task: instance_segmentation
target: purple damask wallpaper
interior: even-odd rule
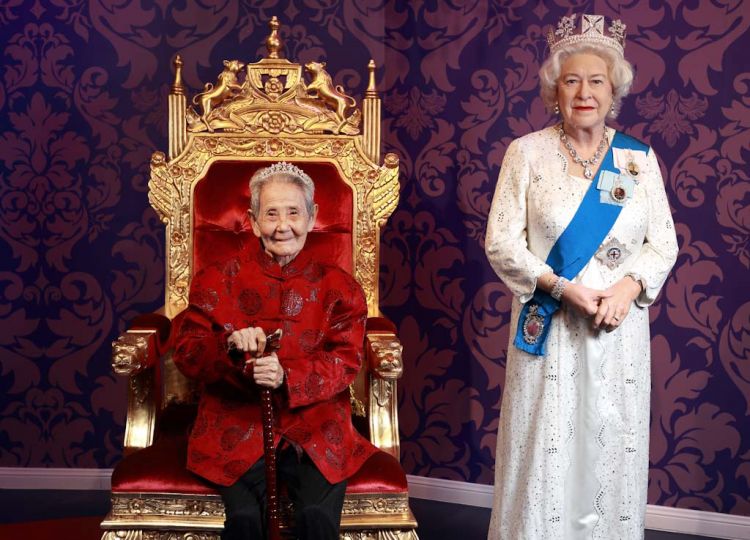
[[[404,343],[407,368],[399,394],[403,463],[410,474],[490,484],[508,330],[509,294],[490,269],[483,252],[484,222],[504,151],[512,139],[553,122],[537,94],[537,70],[545,55],[544,31],[566,13],[598,12],[621,18],[629,27],[627,55],[637,68],[637,81],[616,126],[652,144],[660,157],[681,244],[681,255],[658,303],[652,308],[653,390],[650,503],[750,515],[750,172],[750,70],[745,55],[750,42],[750,2],[474,1],[259,0],[204,2],[65,0],[7,0],[0,7],[0,261],[0,467],[112,467],[121,456],[125,406],[125,382],[109,373],[109,343],[136,313],[158,308],[163,294],[163,228],[146,202],[150,152],[166,148],[166,97],[173,54],[183,54],[186,81],[193,91],[216,77],[223,59],[257,60],[271,15],[280,16],[287,55],[297,61],[326,60],[337,82],[361,98],[367,60],[375,58],[384,102],[384,146],[402,157],[402,199],[382,235],[382,310],[396,322]]]

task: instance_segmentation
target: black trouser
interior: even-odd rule
[[[346,486],[346,480],[336,484],[329,483],[305,453],[300,458],[293,448],[288,447],[278,453],[277,460],[278,483],[285,486],[295,509],[295,533],[300,540],[338,540],[340,521]],[[221,540],[257,540],[266,539],[266,493],[264,459],[262,458],[231,486],[226,487],[220,486],[218,490],[224,502],[226,515],[224,530],[221,536]]]

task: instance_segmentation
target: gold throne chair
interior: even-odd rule
[[[399,440],[395,383],[402,373],[401,347],[392,323],[380,315],[378,304],[379,234],[398,201],[398,157],[388,153],[380,165],[380,100],[375,89],[374,62],[369,63],[369,84],[361,107],[332,82],[322,63],[299,65],[279,56],[278,20],[272,18],[267,57],[246,65],[239,60],[226,61],[215,86],[211,84],[188,105],[178,56],[175,61],[175,79],[169,95],[169,152],[152,154],[148,199],[166,226],[166,299],[162,313],[139,316],[113,344],[113,369],[130,380],[123,458],[112,474],[111,510],[102,523],[102,540],[218,540],[225,519],[221,499],[211,486],[185,469],[187,436],[195,413],[199,388],[177,371],[171,360],[170,321],[186,307],[191,276],[202,268],[241,249],[259,249],[246,214],[249,199],[248,180],[256,169],[281,160],[300,164],[315,181],[319,214],[306,248],[352,272],[365,291],[368,309],[364,367],[350,389],[354,425],[380,449],[349,481],[341,521],[341,540],[417,540],[416,521],[409,507],[406,476],[399,463]]]

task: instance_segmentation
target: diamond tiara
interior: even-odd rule
[[[267,167],[258,170],[253,176],[252,180],[260,181],[279,174],[283,174],[298,177],[306,184],[314,185],[314,184],[310,176],[298,167],[290,163],[281,161],[273,164]]]
[[[572,45],[582,45],[591,44],[607,46],[617,51],[622,55],[624,54],[626,31],[626,25],[619,20],[612,20],[605,34],[605,17],[601,15],[583,14],[581,20],[580,30],[576,31],[575,24],[576,13],[570,16],[561,17],[556,30],[550,29],[547,36],[547,41],[550,48],[550,53],[554,53],[561,48]]]

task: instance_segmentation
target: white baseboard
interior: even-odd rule
[[[492,508],[493,485],[477,484],[450,480],[407,475],[410,497],[470,506]]]
[[[648,505],[646,513],[646,525],[648,529],[665,531],[735,540],[750,540],[750,516],[744,516],[653,505]]]
[[[646,525],[648,529],[734,540],[750,540],[750,516],[740,516],[718,513],[652,505],[648,505],[646,513]],[[110,490],[112,469],[23,468],[0,467],[0,489],[98,490]],[[491,508],[493,487],[487,485],[407,475],[410,497],[487,508]]]
[[[646,514],[646,529],[734,540],[750,540],[750,516],[743,516],[653,505],[647,505]],[[410,497],[487,508],[491,508],[492,502],[493,486],[407,475]]]

